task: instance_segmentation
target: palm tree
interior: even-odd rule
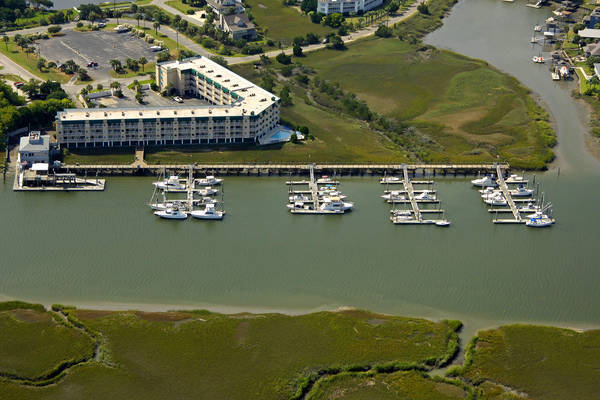
[[[7,52],[8,50],[8,43],[10,39],[9,38],[7,35],[3,35],[2,40],[4,41],[6,48]]]
[[[120,60],[116,59],[111,59],[110,62],[110,64],[113,69],[113,70],[117,71],[121,68],[121,64]]]
[[[143,56],[139,58],[138,63],[142,65],[142,71],[144,71],[144,67],[146,63],[147,65],[147,59]]]
[[[138,29],[140,25],[139,23],[140,19],[143,19],[143,15],[141,13],[137,13],[136,16]]]
[[[161,25],[159,21],[155,21],[153,25],[153,26],[155,30],[155,34],[157,35],[157,32]]]

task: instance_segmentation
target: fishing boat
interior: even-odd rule
[[[210,196],[215,195],[220,191],[217,189],[215,189],[210,186],[197,190],[197,193],[202,196]]]
[[[545,59],[541,56],[535,56],[531,58],[534,63],[538,63],[542,64],[545,63]]]
[[[389,200],[387,201],[394,200],[406,200],[406,196],[400,193],[403,193],[399,191],[390,191],[390,192],[381,196],[384,200]]]
[[[471,182],[473,186],[482,187],[493,187],[497,186],[497,184],[495,180],[492,176],[485,176],[485,177],[472,180]]]
[[[415,196],[416,201],[417,200],[426,201],[432,201],[437,199],[435,194],[431,194],[433,193],[426,191],[424,191],[418,195]]]
[[[328,199],[330,201],[325,201],[321,204],[320,209],[324,211],[339,211],[343,212],[352,210],[354,204],[349,202],[344,202],[338,197],[332,197]]]
[[[518,211],[521,213],[535,213],[539,211],[540,211],[541,207],[537,205],[533,202],[530,202],[525,205],[518,207]]]
[[[198,219],[213,220],[221,220],[224,215],[224,211],[220,211],[216,210],[214,204],[208,203],[210,204],[206,204],[204,210],[195,210],[190,212],[190,215],[194,218]]]
[[[160,217],[160,218],[167,219],[182,220],[187,219],[188,214],[184,212],[179,209],[180,208],[174,207],[176,208],[169,208],[165,210],[154,211],[154,215],[156,215]]]
[[[202,205],[209,204],[217,204],[218,202],[218,200],[212,197],[205,196],[200,199],[199,204],[204,204]]]
[[[494,194],[485,199],[484,202],[489,205],[494,206],[505,206],[507,205],[507,201],[502,194]]]
[[[165,210],[179,207],[183,202],[184,201],[167,201],[169,202],[155,203],[151,203],[150,206],[151,209],[157,211],[165,211]]]
[[[528,197],[533,195],[534,194],[534,190],[532,189],[528,189],[521,184],[519,184],[517,189],[509,191],[512,197]]]
[[[186,186],[180,182],[180,178],[177,176],[169,176],[168,178],[161,180],[163,181],[154,182],[153,185],[158,188],[164,190],[168,191],[169,190],[185,190]]]
[[[223,181],[223,179],[217,178],[211,175],[212,176],[207,176],[204,178],[200,178],[195,180],[196,185],[201,186],[213,186],[220,185]]]
[[[391,177],[383,177],[380,181],[381,184],[391,184],[400,183],[402,182],[402,178],[393,176],[389,176]]]

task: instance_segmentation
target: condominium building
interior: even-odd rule
[[[156,69],[157,84],[161,91],[172,86],[180,95],[197,97],[206,100],[210,105],[157,107],[81,109],[70,109],[57,113],[56,122],[58,142],[65,147],[89,147],[190,144],[253,143],[272,132],[279,126],[280,112],[280,99],[274,95],[207,58],[199,56],[181,61],[171,61],[157,64]]]
[[[336,13],[344,14],[353,13],[357,14],[363,12],[371,10],[383,4],[383,0],[318,0],[317,7],[317,12],[327,15],[329,14]]]

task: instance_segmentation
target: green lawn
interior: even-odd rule
[[[476,344],[467,358],[472,360],[464,369],[463,376],[475,383],[489,381],[504,385],[526,394],[535,400],[597,399],[600,392],[600,330],[593,330],[580,333],[567,329],[522,325],[512,325],[478,333]]]
[[[328,400],[332,399],[347,400],[448,400],[466,399],[468,392],[458,385],[440,380],[434,380],[417,371],[402,371],[389,374],[378,374],[368,373],[358,374],[347,373],[323,379],[313,388],[306,400]]]
[[[257,26],[263,30],[264,36],[275,41],[284,41],[286,45],[290,45],[294,37],[299,36],[303,36],[310,32],[317,34],[323,37],[328,33],[333,32],[333,28],[318,24],[313,24],[308,16],[303,15],[298,10],[288,6],[283,6],[281,0],[249,0],[245,3],[250,6],[249,10],[254,17]]]
[[[140,66],[140,70],[134,71],[124,67],[125,73],[118,73],[111,69],[110,72],[111,77],[116,78],[128,78],[138,76],[143,76],[155,71],[155,65],[154,61],[149,63],[145,64],[144,69]],[[124,61],[123,64],[124,66]]]
[[[135,148],[126,148],[112,149],[109,151],[98,148],[97,149],[90,148],[86,149],[77,149],[63,150],[63,161],[67,164],[77,164],[86,165],[93,164],[116,165],[116,164],[123,165],[131,164],[134,160],[135,152]]]
[[[12,60],[33,74],[44,80],[52,80],[64,83],[68,82],[71,77],[58,71],[55,69],[50,70],[44,69],[44,72],[40,71],[37,67],[38,58],[33,54],[27,54],[21,51],[21,49],[13,42],[9,42],[7,51],[4,42],[0,47],[0,51]]]
[[[185,14],[190,10],[194,11],[199,11],[202,9],[197,7],[193,7],[189,5],[184,3],[180,0],[170,0],[165,2],[165,4],[171,7],[176,9]]]
[[[37,309],[17,308],[6,310],[4,306],[0,312],[0,375],[14,375],[28,379],[42,378],[61,363],[73,360],[89,359],[93,354],[93,341],[80,331],[56,322],[53,314]]]
[[[347,366],[368,366],[391,362],[404,363],[422,363],[429,359],[444,357],[449,335],[454,330],[445,323],[436,323],[419,319],[395,317],[360,311],[324,312],[298,316],[289,316],[278,314],[248,314],[226,315],[203,312],[158,313],[78,311],[74,314],[88,328],[100,333],[105,343],[106,358],[111,364],[96,362],[75,368],[57,384],[41,388],[32,388],[0,381],[0,391],[5,399],[95,399],[118,398],[153,400],[169,398],[236,399],[289,399],[298,389],[304,378],[323,369],[340,368]]]

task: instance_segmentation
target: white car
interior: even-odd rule
[[[181,97],[177,96],[173,97],[173,99],[174,101],[179,103],[183,103],[183,99]]]

